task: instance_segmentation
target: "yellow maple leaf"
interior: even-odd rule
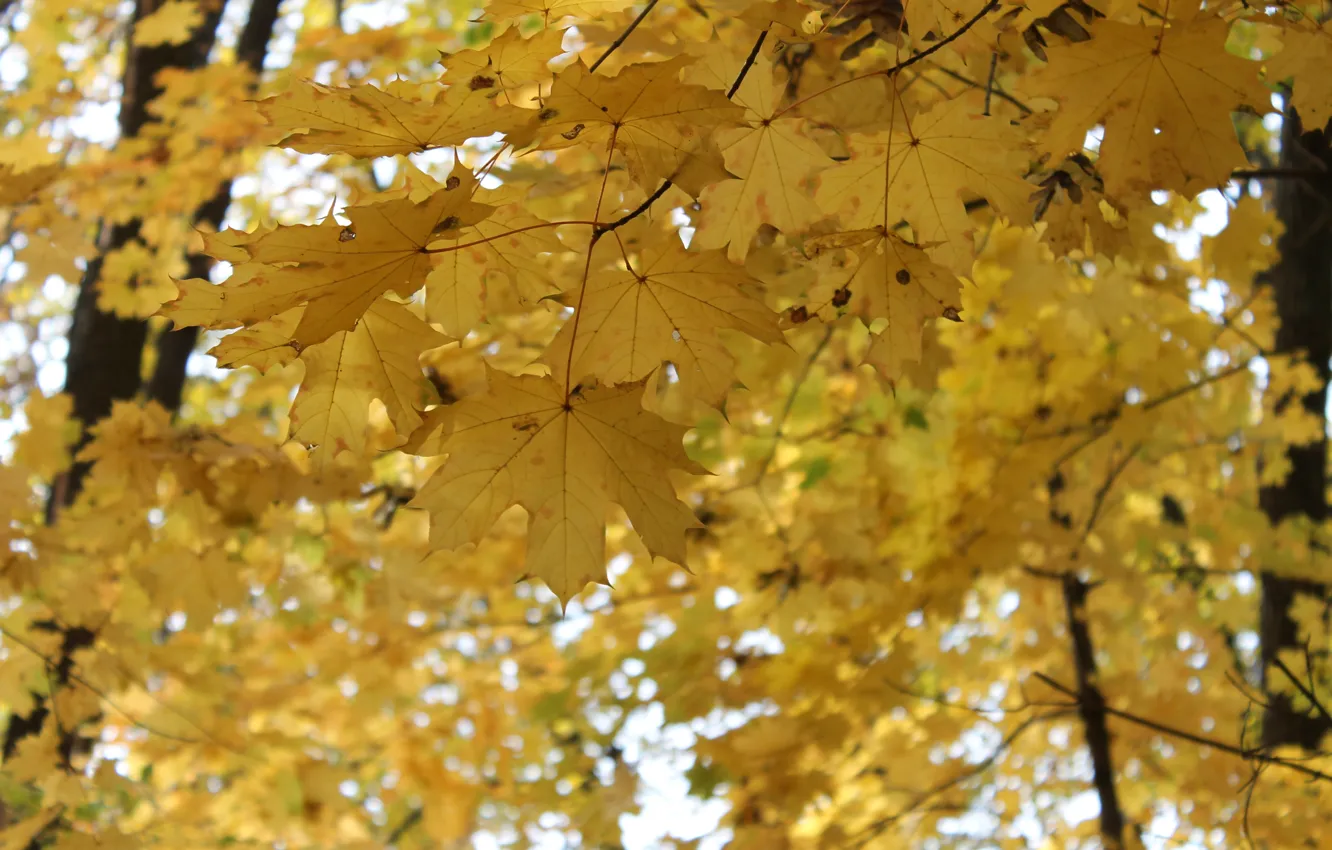
[[[145,17],[136,22],[133,29],[133,45],[140,47],[152,47],[170,44],[181,44],[189,40],[193,32],[203,21],[203,15],[197,3],[192,0],[170,0]]]
[[[36,195],[59,175],[59,167],[48,164],[29,167],[0,162],[0,206],[14,206],[34,201]]]
[[[452,548],[480,540],[509,505],[522,505],[529,514],[527,573],[540,578],[565,603],[591,581],[606,582],[605,523],[610,503],[621,505],[650,553],[683,564],[685,556],[685,529],[699,525],[692,512],[678,499],[666,473],[671,468],[706,475],[706,470],[688,458],[680,444],[686,428],[666,422],[641,407],[643,381],[566,394],[564,387],[549,377],[513,376],[490,369],[488,393],[463,399],[451,407],[453,430],[447,442],[448,459],[421,490],[412,504],[431,513],[430,542],[435,548]]]
[[[490,215],[490,206],[474,202],[462,187],[461,164],[441,189],[418,204],[407,198],[347,208],[348,226],[329,218],[316,225],[281,226],[248,234],[229,231],[205,237],[206,248],[216,256],[239,263],[232,278],[218,286],[197,278],[179,282],[180,296],[164,308],[163,313],[179,323],[223,328],[265,320],[305,303],[307,307],[292,335],[292,342],[302,348],[325,340],[338,331],[351,329],[368,306],[389,290],[407,298],[423,285],[433,262],[427,246],[440,239],[456,239],[462,229],[476,224]]]
[[[620,11],[632,5],[634,0],[491,0],[486,5],[486,18],[495,21],[505,22],[531,15],[540,15],[547,27],[569,17],[592,18]]]
[[[1322,128],[1332,116],[1332,55],[1332,29],[1326,21],[1318,25],[1310,23],[1290,24],[1281,33],[1282,50],[1265,61],[1267,81],[1274,83],[1292,79],[1291,98],[1305,129]]]
[[[747,255],[753,236],[764,223],[789,234],[818,218],[818,210],[804,184],[807,178],[816,171],[833,163],[816,143],[802,134],[806,119],[780,114],[771,61],[763,55],[756,59],[733,100],[747,110],[748,128],[723,131],[717,136],[726,169],[740,179],[722,181],[706,188],[700,199],[702,207],[694,237],[700,248],[728,247],[728,255],[739,263]],[[727,90],[738,75],[741,63],[732,54],[714,50],[695,70],[690,79]]]
[[[1093,27],[1090,41],[1048,48],[1049,64],[1029,80],[1025,92],[1055,99],[1060,106],[1041,142],[1042,149],[1058,157],[1083,150],[1086,134],[1099,124],[1104,126],[1097,164],[1109,195],[1133,197],[1153,189],[1172,189],[1188,196],[1225,183],[1232,169],[1247,162],[1230,118],[1233,111],[1245,105],[1270,112],[1270,95],[1258,78],[1258,64],[1226,52],[1229,23],[1204,14],[1186,23],[1149,27],[1104,20]]]
[[[422,96],[423,87],[396,80],[382,90],[370,84],[336,87],[311,82],[300,84],[281,94],[259,101],[257,107],[274,128],[284,133],[279,145],[305,153],[340,153],[369,158],[421,152],[435,148],[459,145],[469,139],[512,131],[530,121],[531,113],[496,100],[492,89],[463,86],[447,88],[433,98]]]
[[[958,320],[960,305],[960,283],[956,275],[931,260],[924,250],[895,236],[871,231],[858,238],[855,232],[812,240],[805,246],[808,253],[817,254],[832,248],[854,246],[855,259],[848,274],[829,271],[819,276],[819,282],[809,294],[810,312],[829,322],[846,312],[857,314],[868,327],[880,319],[887,319],[887,325],[875,335],[868,358],[889,381],[903,376],[907,364],[922,361],[922,337],[926,323],[942,317]]]
[[[269,319],[239,329],[225,337],[207,353],[217,359],[219,366],[226,368],[249,366],[255,368],[262,373],[275,366],[288,363],[297,358],[297,348],[291,344],[291,337],[303,313],[304,307],[297,307]]]
[[[325,341],[302,350],[300,357],[307,370],[291,410],[292,437],[313,448],[312,457],[316,470],[323,472],[342,451],[350,451],[357,459],[364,455],[369,425],[369,410],[372,399],[382,400],[397,433],[405,438],[423,422],[419,411],[439,400],[417,361],[422,351],[442,345],[448,340],[402,305],[382,298],[370,306],[354,330],[338,332]]]
[[[648,378],[666,362],[674,364],[684,393],[712,405],[720,404],[733,382],[734,360],[718,336],[720,329],[735,329],[769,343],[782,343],[777,315],[754,294],[758,283],[719,250],[687,251],[675,234],[653,231],[647,244],[637,249],[637,256],[623,258],[623,267],[591,274],[584,285],[564,293],[563,301],[578,311],[561,329],[544,356],[558,382],[576,381],[593,374],[607,384]],[[594,251],[593,264],[609,265],[608,258],[620,259],[621,249],[614,238],[600,240]]]
[[[853,144],[852,161],[820,173],[816,196],[821,207],[828,212],[844,212],[844,228],[891,231],[904,219],[910,226],[916,243],[931,243],[930,256],[961,274],[969,270],[972,254],[969,236],[974,228],[966,207],[967,197],[982,196],[1000,214],[1015,220],[1029,220],[1031,186],[1020,177],[1026,166],[1023,135],[1001,118],[982,117],[971,98],[959,98],[912,117],[903,116],[893,130],[860,137]]]
[[[28,427],[13,438],[14,446],[12,466],[25,468],[32,473],[48,479],[67,466],[70,458],[70,448],[78,439],[78,424],[72,420],[73,401],[70,396],[62,393],[48,396],[33,392],[27,398],[23,411]]]
[[[693,59],[683,56],[665,62],[629,65],[613,77],[594,75],[580,62],[559,73],[532,126],[512,136],[516,147],[534,141],[540,149],[558,149],[577,146],[606,150],[613,148],[621,154],[634,181],[651,193],[662,180],[669,179],[696,197],[705,183],[697,175],[721,169],[720,155],[710,143],[710,134],[720,129],[743,124],[743,108],[730,102],[723,93],[678,81],[680,73]]]
[[[451,54],[442,54],[441,61],[447,68],[440,78],[442,83],[467,89],[502,94],[507,102],[510,94],[519,88],[550,79],[553,75],[548,66],[550,60],[561,53],[562,32],[551,28],[526,38],[516,27],[507,30],[484,47],[459,51]]]
[[[917,43],[928,44],[927,34],[932,32],[940,36],[946,36],[958,30],[989,6],[989,0],[911,0],[902,4],[905,29]],[[894,62],[907,58],[904,51],[894,57]],[[977,34],[978,27],[972,27],[968,33]]]
[[[502,303],[531,304],[556,291],[551,275],[550,256],[567,250],[556,234],[556,229],[527,211],[524,205],[524,190],[505,185],[496,190],[481,190],[473,176],[464,170],[460,188],[494,210],[488,217],[460,230],[457,236],[459,249],[435,256],[435,266],[427,279],[425,309],[428,320],[439,324],[450,337],[461,339],[486,318],[487,304]],[[422,174],[421,178],[436,186],[429,177]]]
[[[124,246],[105,255],[98,287],[98,307],[122,317],[145,317],[153,315],[175,293],[171,280],[158,258],[143,242],[132,241]]]

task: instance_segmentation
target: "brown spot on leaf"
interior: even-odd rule
[[[496,79],[491,76],[481,74],[477,74],[470,79],[469,84],[470,90],[475,91],[489,89],[495,87],[496,83]]]
[[[442,404],[452,404],[460,399],[448,379],[433,367],[428,367],[425,371],[425,377],[435,389]]]
[[[343,228],[339,235],[338,240],[341,243],[349,242],[355,239],[357,235],[352,225],[348,225]]]
[[[844,286],[836,290],[833,295],[831,301],[832,305],[837,308],[841,308],[847,305],[851,298],[851,292],[849,288]]]
[[[578,123],[569,130],[560,135],[567,140],[573,140],[580,134],[585,127],[584,123]]]
[[[942,315],[945,318],[955,322],[963,322],[959,311],[957,308],[949,306],[944,308]]]
[[[548,121],[554,119],[559,115],[559,110],[552,108],[544,108],[538,115],[539,119],[543,121]]]
[[[450,215],[441,220],[432,231],[432,235],[455,229],[459,226],[461,222],[458,216],[454,215]]]
[[[446,180],[444,186],[445,190],[453,190],[459,187],[461,183],[461,179],[455,175],[450,175]]]
[[[906,285],[910,283],[912,279],[910,272],[904,268],[898,270],[895,275],[895,278],[899,284]]]
[[[790,313],[790,320],[796,324],[802,324],[809,320],[809,316],[807,308],[803,305],[799,305],[791,308]]]

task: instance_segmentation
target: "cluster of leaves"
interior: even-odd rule
[[[208,351],[229,372],[194,381],[178,421],[157,405],[119,404],[77,452],[93,469],[77,502],[46,526],[38,487],[69,465],[77,430],[67,398],[32,396],[1,487],[9,522],[1,700],[17,716],[49,699],[54,717],[5,761],[6,845],[375,847],[460,844],[482,829],[510,845],[544,829],[615,847],[638,788],[625,729],[652,713],[689,740],[691,793],[725,800],[735,848],[912,846],[923,833],[959,845],[1079,840],[1098,825],[1070,823],[1066,805],[1089,785],[1066,631],[1081,626],[1106,639],[1096,682],[1112,698],[1123,810],[1142,839],[1163,824],[1202,845],[1318,835],[1329,796],[1320,764],[1254,756],[1247,678],[1256,613],[1250,569],[1317,576],[1307,527],[1272,527],[1256,502],[1258,485],[1283,475],[1284,448],[1322,433],[1319,418],[1262,401],[1317,383],[1309,367],[1272,354],[1274,306],[1253,278],[1274,260],[1275,221],[1246,183],[1233,184],[1228,229],[1186,258],[1162,236],[1188,228],[1203,208],[1194,200],[1273,147],[1264,117],[1280,84],[1311,125],[1332,115],[1329,33],[1312,8],[1185,2],[890,2],[494,0],[483,11],[418,5],[401,26],[343,34],[307,21],[289,65],[249,104],[245,69],[225,61],[165,75],[156,125],[108,151],[49,130],[76,112],[112,51],[29,74],[34,84],[6,105],[21,128],[0,146],[1,194],[23,274],[6,285],[6,309],[33,333],[65,304],[39,290],[97,252],[90,225],[138,222],[143,238],[99,259],[102,309],[223,332]],[[262,187],[233,204],[233,228],[195,234],[191,217],[226,177],[311,166],[337,209]],[[114,12],[36,4],[16,37],[38,44],[110,31]],[[205,19],[208,4],[171,0],[136,26],[136,44],[178,44]],[[100,724],[104,741],[86,771],[65,730]],[[225,281],[188,277],[183,257],[197,250],[230,267]],[[57,622],[96,628],[66,669]],[[1097,583],[1079,618],[1065,617],[1071,580]],[[427,37],[447,11],[459,23],[444,56]],[[1327,645],[1320,609],[1298,614],[1311,646]],[[31,395],[35,362],[7,379]],[[1316,679],[1315,656],[1289,666]]]

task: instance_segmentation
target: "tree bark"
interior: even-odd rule
[[[103,227],[98,240],[98,256],[90,261],[81,282],[70,329],[65,390],[73,399],[73,412],[82,429],[77,448],[82,448],[90,440],[89,429],[109,414],[114,402],[134,398],[140,390],[143,350],[148,328],[147,320],[122,318],[98,308],[101,274],[106,255],[140,239],[141,220],[135,220]],[[120,139],[135,138],[153,118],[148,111],[149,104],[163,92],[155,81],[160,71],[169,68],[195,69],[204,66],[213,45],[223,5],[205,11],[204,19],[189,40],[181,44],[152,47],[132,47],[133,32],[138,21],[155,11],[165,0],[138,0],[126,37],[128,42],[119,118]],[[54,484],[47,508],[47,521],[52,523],[60,510],[71,505],[82,488],[90,464],[76,461]]]
[[[157,357],[154,369],[146,387],[146,397],[161,404],[170,411],[177,411],[181,404],[188,362],[198,340],[199,330],[196,326],[163,331],[156,340]],[[278,16],[279,0],[254,0],[237,45],[237,59],[252,72],[252,90],[257,87]],[[194,217],[194,225],[215,231],[220,229],[231,202],[233,182],[226,179],[211,199],[198,208]],[[215,261],[201,252],[188,255],[188,276],[192,278],[208,278]]]
[[[121,318],[98,308],[101,274],[106,255],[141,239],[139,219],[103,227],[98,240],[98,255],[89,262],[81,281],[70,328],[65,391],[72,397],[74,414],[80,425],[79,449],[90,441],[90,428],[107,416],[115,402],[135,398],[145,388],[147,396],[174,411],[179,407],[188,357],[198,335],[194,329],[163,334],[157,341],[158,359],[151,379],[143,386],[142,363],[148,328],[147,320]],[[168,68],[195,69],[207,64],[224,4],[220,2],[205,11],[204,19],[185,44],[154,47],[128,47],[119,120],[120,138],[135,138],[152,119],[147,106],[163,92],[156,82],[157,73]],[[238,58],[259,77],[277,18],[279,0],[255,0],[237,47]],[[61,648],[51,670],[52,692],[67,684],[74,667],[74,654],[93,645],[96,632],[80,624],[34,623],[35,627],[61,633]],[[28,714],[12,716],[4,732],[3,759],[11,757],[21,742],[40,733],[49,715],[48,697],[39,696]],[[48,525],[77,498],[91,465],[77,461],[55,479],[47,505]],[[219,227],[231,199],[231,181],[225,181],[215,196],[196,211],[195,223]],[[58,749],[63,764],[71,770],[74,756],[91,746],[75,729],[62,730]],[[126,37],[131,46],[136,23],[157,9],[164,0],[138,0]],[[206,277],[213,261],[200,253],[188,257],[191,274]]]
[[[1273,289],[1280,326],[1276,336],[1275,353],[1303,352],[1319,376],[1318,388],[1299,398],[1288,396],[1277,401],[1278,412],[1297,402],[1313,415],[1325,418],[1332,353],[1332,157],[1328,145],[1328,129],[1304,131],[1293,109],[1288,109],[1282,134],[1281,167],[1308,174],[1275,182],[1275,209],[1285,229],[1278,243],[1282,259],[1264,276]],[[1261,580],[1260,630],[1262,683],[1269,700],[1264,712],[1261,742],[1264,747],[1294,744],[1313,751],[1332,726],[1322,715],[1297,709],[1288,695],[1291,685],[1274,663],[1280,652],[1299,647],[1297,624],[1291,616],[1292,605],[1300,593],[1326,599],[1329,585],[1311,580],[1284,578],[1264,571]],[[1318,523],[1328,517],[1327,486],[1328,441],[1325,434],[1318,441],[1286,449],[1292,472],[1283,482],[1260,490],[1260,505],[1274,524],[1301,514]]]

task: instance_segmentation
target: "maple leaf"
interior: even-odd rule
[[[1332,64],[1332,29],[1326,21],[1318,25],[1289,25],[1281,34],[1283,48],[1275,55],[1265,60],[1267,80],[1274,83],[1288,79],[1294,80],[1291,90],[1292,102],[1306,128],[1324,127],[1332,116],[1332,74],[1327,73]]]
[[[422,423],[420,411],[439,399],[417,363],[422,350],[442,345],[448,340],[416,316],[405,306],[380,298],[366,312],[354,330],[338,332],[323,342],[306,348],[299,354],[307,372],[291,408],[292,436],[313,449],[312,458],[317,471],[323,472],[342,451],[350,451],[356,459],[364,456],[371,400],[382,400],[397,433],[405,439]]]
[[[271,318],[236,330],[226,336],[206,353],[216,358],[219,366],[226,368],[250,366],[263,373],[276,366],[288,363],[298,357],[298,352],[290,341],[305,308],[297,307]]]
[[[930,255],[961,274],[969,270],[972,250],[962,237],[974,230],[965,205],[968,196],[983,196],[998,213],[1014,220],[1029,220],[1031,186],[1021,178],[1026,162],[1022,133],[1000,119],[979,116],[970,98],[959,98],[903,120],[890,131],[859,137],[853,142],[853,161],[820,173],[817,200],[824,211],[844,213],[843,224],[847,230],[879,228],[888,233],[904,219],[910,226],[916,243],[934,243]]]
[[[1026,93],[1051,97],[1060,105],[1040,143],[1041,149],[1060,157],[1083,150],[1086,134],[1097,124],[1105,125],[1097,164],[1110,194],[1134,198],[1154,188],[1172,189],[1190,197],[1205,189],[1224,184],[1233,168],[1246,162],[1230,114],[1244,105],[1269,112],[1271,96],[1258,79],[1259,65],[1223,50],[1231,25],[1209,14],[1191,20],[1152,28],[1105,20],[1096,24],[1090,41],[1049,48],[1049,64],[1027,82]]]
[[[480,540],[509,505],[522,505],[529,514],[527,573],[540,578],[565,603],[591,581],[606,582],[605,525],[610,503],[621,505],[650,553],[683,564],[685,556],[685,530],[698,524],[693,514],[677,497],[665,473],[672,468],[699,475],[707,472],[684,453],[681,443],[685,428],[667,422],[640,407],[644,382],[586,389],[568,396],[560,384],[548,377],[515,376],[489,369],[487,394],[465,398],[452,406],[452,431],[447,442],[448,458],[411,503],[429,512],[431,546],[449,549]]]
[[[423,88],[397,80],[383,90],[369,84],[335,87],[312,82],[299,85],[285,92],[259,101],[256,107],[275,129],[283,133],[279,145],[305,153],[340,153],[369,158],[405,154],[458,145],[472,138],[507,132],[528,124],[530,113],[499,102],[486,87],[464,86],[450,87],[429,100],[411,96]]]
[[[162,310],[176,321],[218,328],[263,320],[305,303],[307,307],[291,337],[300,348],[320,342],[338,331],[351,329],[368,306],[389,290],[407,298],[423,285],[433,262],[426,246],[439,239],[456,238],[461,229],[477,224],[490,214],[491,207],[474,202],[461,187],[462,177],[455,172],[442,189],[418,204],[406,198],[346,208],[347,226],[330,217],[316,225],[291,225],[247,234],[231,231],[204,238],[208,247],[231,258],[245,257],[231,279],[218,286],[200,279],[178,282],[181,295]],[[467,170],[459,164],[454,172]]]
[[[891,381],[901,377],[908,365],[922,360],[922,337],[926,323],[942,317],[959,320],[960,284],[956,275],[932,261],[924,250],[893,235],[877,231],[822,236],[806,243],[806,252],[813,256],[837,248],[851,246],[856,258],[849,276],[831,271],[820,276],[818,285],[809,293],[811,309],[828,322],[847,312],[856,314],[868,327],[879,319],[887,319],[887,326],[876,334],[868,359]]]
[[[634,0],[491,0],[486,5],[486,18],[497,21],[507,21],[532,15],[539,15],[546,26],[551,26],[569,17],[594,17],[620,11],[632,5]]]
[[[458,236],[459,248],[436,256],[434,268],[427,279],[425,308],[427,317],[440,325],[449,336],[459,340],[480,324],[486,314],[487,303],[502,301],[500,296],[508,294],[518,304],[531,304],[554,292],[556,287],[551,278],[551,256],[567,250],[552,227],[526,210],[521,191],[505,186],[496,191],[478,191],[474,196],[495,210],[487,218],[461,230]]]
[[[191,0],[170,0],[159,6],[150,14],[135,23],[133,30],[133,44],[138,47],[150,47],[181,44],[189,40],[194,29],[203,22],[203,16],[198,3]]]
[[[648,378],[666,362],[674,364],[684,393],[713,406],[721,403],[733,382],[733,359],[717,334],[720,329],[735,329],[769,343],[782,343],[777,316],[755,294],[757,282],[719,251],[686,251],[676,235],[657,232],[637,252],[637,256],[624,258],[624,267],[591,274],[584,285],[564,293],[564,303],[576,308],[575,316],[566,322],[545,355],[556,381],[578,380],[592,374],[609,384]],[[613,238],[600,240],[593,261],[605,266],[608,253],[618,259],[621,250]]]
[[[545,30],[534,35],[525,36],[517,29],[508,29],[484,47],[442,54],[441,61],[447,68],[440,78],[442,83],[471,90],[502,93],[507,98],[515,90],[554,76],[548,68],[552,58],[560,53],[563,34],[560,30]]]
[[[650,192],[663,180],[669,179],[696,197],[704,185],[698,174],[721,169],[720,155],[709,145],[709,133],[743,123],[743,108],[730,102],[722,93],[678,81],[679,74],[692,60],[684,55],[662,63],[629,65],[614,77],[596,76],[579,62],[560,73],[533,124],[525,131],[513,134],[512,140],[518,148],[534,141],[538,148],[552,150],[575,145],[616,150],[623,156],[632,179]]]
[[[0,163],[0,206],[15,206],[34,200],[34,196],[59,176],[59,168],[48,164],[29,167]]]
[[[816,143],[802,134],[806,119],[780,115],[771,61],[761,55],[753,64],[736,93],[734,101],[745,108],[749,128],[723,131],[717,136],[726,169],[740,179],[722,181],[703,190],[695,238],[700,247],[713,248],[727,246],[731,259],[743,262],[754,235],[764,223],[784,232],[792,232],[816,220],[819,212],[803,183],[812,173],[833,163]],[[739,73],[740,65],[728,54],[717,52],[707,58],[691,77],[715,88],[728,88]]]

